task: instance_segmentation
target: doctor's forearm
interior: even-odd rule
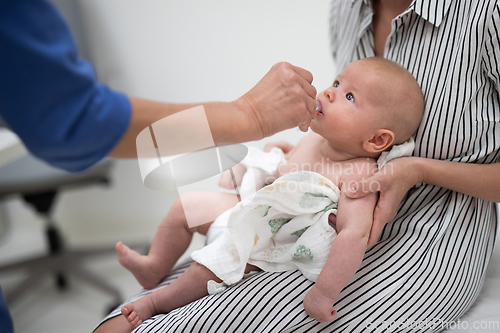
[[[218,144],[225,143],[238,143],[262,138],[262,134],[256,120],[251,117],[238,102],[209,102],[203,104],[214,141]],[[138,134],[145,128],[155,122],[177,112],[185,110],[201,104],[176,104],[159,102],[136,98],[130,98],[132,112],[129,127],[120,141],[109,155],[110,157],[125,158],[133,158],[137,157],[136,148],[136,139]],[[180,124],[180,126],[189,126],[189,124]]]

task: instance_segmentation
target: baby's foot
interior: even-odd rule
[[[146,296],[132,303],[124,305],[121,309],[123,315],[129,322],[134,329],[141,325],[143,321],[151,317],[155,314],[154,307],[150,299]]]
[[[151,289],[155,287],[161,280],[165,276],[159,276],[163,274],[157,273],[153,268],[154,264],[150,262],[150,258],[147,256],[142,256],[137,252],[131,249],[119,241],[116,245],[116,249],[118,253],[118,260],[122,266],[131,272],[134,276],[140,285],[146,289]]]

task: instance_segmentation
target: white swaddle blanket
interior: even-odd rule
[[[228,227],[220,237],[202,249],[192,253],[192,258],[208,268],[228,285],[234,284],[242,279],[247,262],[266,271],[278,272],[298,269],[310,280],[315,281],[326,262],[332,242],[336,235],[336,231],[328,222],[329,213],[336,213],[337,204],[340,193],[338,188],[328,179],[316,173],[307,171],[299,171],[284,175],[275,181],[241,202],[229,213]],[[228,215],[226,212],[221,218]]]

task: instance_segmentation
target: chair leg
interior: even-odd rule
[[[122,296],[118,288],[97,275],[84,268],[84,260],[94,256],[98,256],[106,254],[115,253],[115,246],[105,246],[98,248],[74,250],[65,248],[63,238],[55,223],[50,219],[50,212],[57,194],[54,190],[49,192],[33,195],[23,195],[25,201],[31,205],[43,216],[47,223],[46,234],[46,238],[49,250],[49,255],[45,255],[40,257],[27,260],[21,263],[10,264],[0,268],[0,273],[17,269],[28,268],[29,277],[24,280],[16,286],[13,290],[6,294],[6,300],[7,304],[11,304],[29,289],[33,289],[37,285],[48,275],[55,275],[58,289],[65,289],[66,285],[66,277],[69,273],[110,295],[114,298],[114,307],[122,302]],[[131,244],[131,248],[140,248],[147,249],[149,244],[141,243]]]
[[[50,252],[50,254],[57,254],[62,252],[64,248],[62,235],[61,234],[58,228],[51,222],[50,221],[46,229],[46,234]]]
[[[51,272],[42,267],[38,267],[29,271],[29,276],[16,286],[17,287],[13,290],[5,293],[5,300],[8,306],[14,302],[23,294],[24,294],[30,290],[34,289],[42,281],[44,276]]]
[[[123,299],[121,293],[118,288],[113,285],[97,275],[89,271],[84,268],[82,262],[76,261],[68,265],[67,270],[72,273],[77,277],[82,280],[98,288],[114,297],[116,303],[121,303]]]

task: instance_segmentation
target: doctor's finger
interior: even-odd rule
[[[307,70],[297,66],[294,66],[292,65],[293,70],[300,76],[310,84],[311,84],[313,80],[313,76],[312,73]]]
[[[305,123],[301,124],[298,126],[300,131],[305,132],[307,132],[309,128],[310,122],[309,123]]]
[[[305,106],[305,111],[302,116],[302,120],[299,124],[299,129],[304,132],[306,132],[311,122],[314,118],[315,113],[316,109],[316,100],[308,96],[306,97]]]
[[[294,70],[296,74],[298,74],[299,83],[308,96],[314,99],[314,105],[316,98],[317,94],[317,90],[316,89],[312,84],[313,77],[311,73],[308,71],[299,67],[293,66],[293,70]]]
[[[298,81],[300,85],[310,99],[313,100],[315,106],[316,103],[317,89],[309,82],[305,79],[299,76],[298,79]]]
[[[316,103],[316,89],[312,86],[309,85],[309,88],[312,88],[313,90],[309,92],[307,92],[308,87],[307,86],[303,87],[307,94],[305,97],[305,105],[308,112],[309,113],[304,116],[304,120],[302,124],[302,125],[306,125],[309,126],[309,124],[314,118],[315,113],[317,104]]]

